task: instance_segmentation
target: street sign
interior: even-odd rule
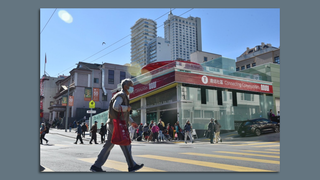
[[[90,114],[90,113],[95,114],[96,112],[96,110],[87,110],[87,113]]]
[[[95,108],[95,103],[92,99],[89,103],[89,108]]]

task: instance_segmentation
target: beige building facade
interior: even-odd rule
[[[241,56],[237,57],[236,68],[237,71],[241,71],[247,69],[263,64],[269,63],[273,63],[280,64],[280,48],[272,47],[272,45],[271,44],[267,44],[261,43],[261,45],[256,46],[253,48],[247,48],[247,49]]]
[[[197,51],[190,54],[190,60],[191,62],[195,62],[200,64],[217,58],[222,57],[221,55],[207,52],[201,51]]]

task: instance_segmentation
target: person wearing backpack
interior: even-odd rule
[[[77,141],[80,140],[80,144],[83,144],[83,141],[81,136],[82,132],[82,129],[78,121],[76,122],[77,128],[77,132],[76,130],[77,135],[76,140],[74,144],[77,144]]]

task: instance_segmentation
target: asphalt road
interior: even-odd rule
[[[192,143],[185,144],[184,142],[168,143],[139,142],[133,141],[132,148],[133,158],[138,164],[142,163],[146,166],[137,172],[280,172],[280,133],[276,133],[264,134],[260,136],[255,136],[239,137],[236,132],[223,135],[223,142],[216,144],[210,144],[207,139],[199,139]],[[103,145],[101,144],[89,144],[88,140],[85,140],[83,145],[79,144],[73,144],[75,141],[75,132],[70,137],[54,133],[50,133],[45,136],[49,140],[49,144],[40,145],[40,164],[47,169],[42,172],[89,172],[90,167],[94,162]],[[115,146],[111,152],[108,160],[102,168],[108,172],[127,172],[128,168],[123,154],[119,146]]]

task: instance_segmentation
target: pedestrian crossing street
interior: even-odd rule
[[[280,172],[280,142],[249,142],[247,143],[238,143],[234,146],[232,143],[223,145],[234,147],[252,147],[250,150],[246,149],[233,149],[230,151],[220,151],[222,150],[208,151],[207,153],[189,152],[182,152],[177,155],[165,156],[152,154],[138,155],[134,155],[134,159],[139,158],[139,162],[148,162],[147,160],[152,160],[152,162],[156,162],[161,161],[167,163],[179,163],[188,166],[188,165],[197,166],[206,168],[206,173],[208,168],[213,172]],[[128,167],[125,161],[122,162],[108,159],[102,168],[107,170],[107,172],[128,172]],[[144,167],[136,172],[174,172],[168,167],[158,166],[153,163],[151,164],[145,163]],[[96,161],[96,156],[91,158],[78,158],[77,160],[88,163],[88,167]],[[43,172],[54,172],[51,170],[46,168]],[[185,146],[194,146],[198,144],[189,144]],[[254,147],[258,147],[262,149],[255,149]],[[212,146],[216,146],[220,144],[215,144]],[[267,147],[268,148],[262,148],[260,147]],[[146,161],[140,159],[146,159]]]

